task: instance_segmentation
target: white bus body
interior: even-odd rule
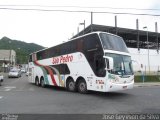
[[[43,87],[46,85],[65,87],[70,91],[75,91],[77,90],[82,93],[86,93],[88,90],[105,92],[132,89],[134,84],[134,77],[131,62],[131,57],[123,40],[123,39],[118,36],[103,32],[94,32],[74,39],[70,41],[57,46],[39,51],[31,54],[29,62],[29,82],[34,83]],[[114,42],[121,41],[116,45],[115,51],[112,46],[109,50],[104,44],[109,43],[104,43],[105,39],[109,36],[111,41],[110,45],[112,45],[115,37],[117,40]],[[125,47],[124,50],[120,51],[122,47]]]

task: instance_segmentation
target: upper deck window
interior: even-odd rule
[[[113,50],[124,52],[127,52],[128,54],[128,50],[125,43],[121,37],[116,36],[104,33],[101,33],[99,34],[102,42],[103,46],[104,49]]]

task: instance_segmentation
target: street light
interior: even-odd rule
[[[83,25],[85,30],[85,19],[83,23],[79,23],[79,25]],[[79,32],[79,28],[78,26],[78,30]],[[83,29],[83,33],[84,35],[84,31]]]
[[[18,56],[19,54],[20,49],[21,50],[20,46],[18,49],[17,47],[16,59],[16,64],[20,64],[21,60],[20,56]]]
[[[149,75],[150,73],[150,64],[149,51],[149,47],[148,34],[148,29],[146,25],[145,27],[142,28],[145,29],[146,29],[147,40],[147,44],[148,54],[148,63]]]
[[[11,47],[11,43],[13,42],[9,41],[9,57],[8,70],[6,71],[10,70],[12,62],[12,61],[11,58],[12,60],[11,56],[12,52]]]
[[[11,41],[9,41],[9,63],[11,63]]]

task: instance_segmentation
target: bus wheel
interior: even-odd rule
[[[39,86],[39,80],[37,76],[35,79],[35,85]]]
[[[45,87],[45,84],[43,76],[40,81],[40,83],[41,87]]]
[[[66,86],[68,91],[74,92],[76,87],[75,86],[75,81],[74,83],[73,79],[69,79],[67,82],[67,85]]]
[[[82,93],[84,93],[82,94],[87,93],[87,85],[85,81],[86,80],[80,80],[78,83],[78,92]]]

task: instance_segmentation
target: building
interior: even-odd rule
[[[137,62],[133,62],[133,67],[135,72],[142,70],[143,70],[147,73],[149,72],[155,73],[160,71],[160,56],[159,52],[160,48],[160,33],[156,32],[144,31],[146,30],[130,29],[117,27],[100,25],[91,24],[86,28],[73,37],[74,38],[79,36],[85,34],[96,31],[102,31],[107,32],[121,36],[124,40],[128,48],[133,60]]]
[[[16,52],[13,50],[0,50],[0,71],[2,71],[2,69],[5,71],[9,68],[7,67],[14,66],[16,62]]]

